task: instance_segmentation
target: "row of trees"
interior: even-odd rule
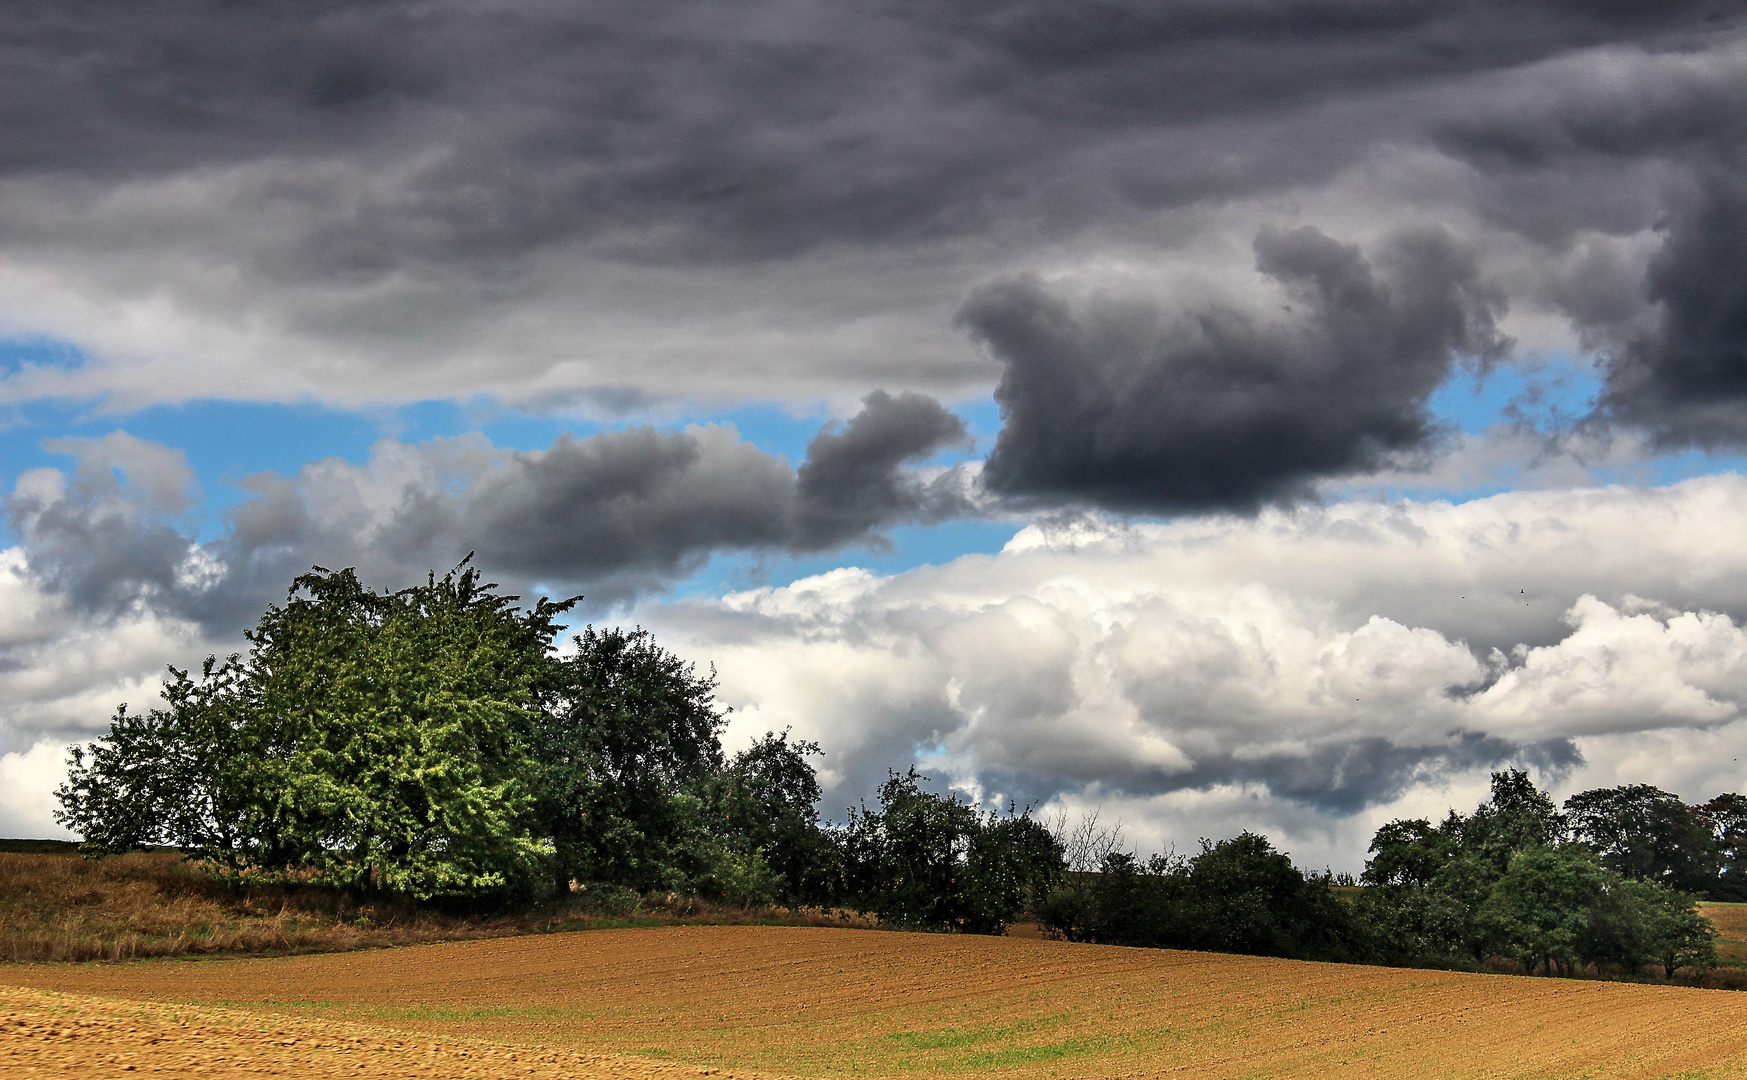
[[[1587,791],[1566,800],[1564,813],[1523,771],[1494,773],[1490,799],[1467,817],[1453,811],[1436,827],[1424,819],[1394,821],[1380,829],[1372,842],[1359,909],[1372,930],[1372,948],[1380,959],[1398,963],[1480,964],[1497,955],[1514,959],[1527,971],[1570,972],[1583,966],[1637,971],[1656,963],[1670,978],[1678,967],[1703,967],[1715,962],[1714,931],[1696,910],[1693,888],[1719,898],[1739,895],[1739,796],[1722,796],[1700,808],[1687,807],[1676,797],[1645,784]]]
[[[1728,794],[1696,808],[1645,784],[1580,793],[1561,810],[1520,771],[1494,774],[1491,798],[1471,815],[1390,823],[1376,833],[1362,888],[1342,897],[1327,874],[1306,876],[1259,834],[1203,843],[1197,856],[1141,858],[1116,849],[1113,835],[1068,837],[1015,807],[995,813],[925,789],[916,770],[891,774],[872,805],[852,809],[842,826],[820,822],[814,744],[771,733],[732,758],[723,753],[713,680],[660,648],[645,631],[584,629],[568,652],[555,649],[559,618],[575,601],[519,606],[466,565],[400,592],[372,592],[348,570],[304,574],[247,636],[249,652],[206,662],[197,675],[173,669],[160,706],[138,715],[119,709],[106,736],[73,752],[59,816],[95,855],[159,843],[183,848],[226,878],[304,880],[425,899],[496,903],[567,893],[573,881],[728,900],[854,906],[900,925],[995,933],[1026,912],[1073,940],[1394,963],[1474,965],[1507,956],[1528,970],[1701,966],[1712,957],[1709,926],[1694,911],[1692,894],[1747,899],[1747,800]]]
[[[568,600],[522,609],[465,563],[440,579],[388,594],[364,588],[352,571],[319,569],[295,580],[284,605],[270,608],[247,636],[248,653],[207,660],[197,674],[172,668],[160,707],[137,714],[120,707],[106,736],[73,751],[57,818],[83,837],[92,856],[159,844],[179,847],[233,880],[300,880],[409,897],[495,903],[567,893],[573,881],[747,903],[852,904],[900,924],[996,933],[1057,881],[1063,866],[1059,842],[1026,813],[992,814],[922,789],[915,771],[890,777],[876,807],[855,809],[841,828],[820,824],[814,744],[773,732],[729,759],[719,743],[725,716],[713,700],[714,680],[665,651],[644,631],[586,628],[562,654],[553,647]]]
[[[1582,968],[1638,973],[1653,964],[1670,978],[1678,968],[1702,969],[1715,963],[1714,930],[1696,909],[1695,895],[1675,886],[1698,884],[1714,895],[1735,896],[1736,796],[1723,796],[1701,808],[1687,807],[1664,791],[1641,785],[1583,792],[1566,801],[1564,813],[1521,771],[1494,773],[1489,799],[1468,816],[1452,811],[1442,823],[1402,819],[1381,827],[1371,845],[1362,888],[1339,888],[1327,873],[1306,875],[1260,836],[1248,833],[1220,843],[1205,841],[1194,858],[1156,857],[1145,862],[1117,850],[1105,853],[1097,874],[1073,875],[1046,898],[1039,912],[1044,921],[1070,939],[1419,966],[1476,967],[1507,959],[1526,971],[1569,975]]]
[[[1203,839],[1200,853],[1192,858],[1163,855],[1142,861],[1133,853],[1111,851],[1103,857],[1096,873],[1074,874],[1046,896],[1037,913],[1045,926],[1074,941],[1207,950],[1333,961],[1370,960],[1369,939],[1353,908],[1331,889],[1328,875],[1306,875],[1261,835],[1248,832],[1218,843]]]
[[[226,876],[298,878],[428,900],[441,897],[503,899],[538,895],[575,879],[619,882],[640,889],[722,888],[770,875],[752,856],[756,846],[724,825],[775,809],[757,806],[773,757],[778,768],[805,749],[778,738],[724,762],[712,681],[663,651],[643,632],[588,628],[569,654],[554,650],[558,618],[575,603],[545,601],[523,610],[465,563],[440,579],[388,594],[369,590],[349,571],[316,570],[295,580],[285,605],[270,608],[247,635],[248,653],[207,660],[198,673],[172,669],[159,707],[138,715],[119,708],[107,736],[73,751],[58,816],[95,855],[157,843],[181,847]]]

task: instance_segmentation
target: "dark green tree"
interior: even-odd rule
[[[1680,968],[1703,971],[1715,966],[1717,959],[1715,940],[1718,935],[1713,924],[1698,912],[1694,899],[1689,895],[1659,886],[1652,886],[1653,891],[1644,903],[1650,914],[1649,922],[1652,959],[1662,967],[1665,978],[1672,979]]]
[[[538,763],[539,827],[555,844],[553,868],[561,890],[572,880],[613,882],[643,891],[683,891],[708,869],[712,855],[709,789],[724,765],[719,735],[725,721],[713,698],[715,681],[661,648],[647,631],[587,627],[575,640],[576,653],[562,658],[532,738],[531,755]]]
[[[838,837],[848,897],[886,922],[922,928],[943,928],[997,934],[1047,892],[1066,867],[1060,843],[1048,829],[1025,813],[985,814],[955,796],[935,794],[920,787],[925,778],[912,767],[903,774],[892,772],[878,790],[879,808],[854,807]]]
[[[1183,876],[1184,922],[1175,935],[1183,946],[1257,955],[1327,959],[1348,959],[1361,949],[1351,909],[1334,896],[1325,877],[1307,877],[1263,835],[1247,832],[1217,843],[1203,840],[1201,853],[1189,860]]]
[[[1483,919],[1483,909],[1517,854],[1554,845],[1565,835],[1566,825],[1553,801],[1520,770],[1493,773],[1489,798],[1469,817],[1452,810],[1437,827],[1424,820],[1393,821],[1376,833],[1363,880],[1369,889],[1358,903],[1380,957],[1398,963],[1481,966],[1500,949],[1500,924],[1495,912]]]
[[[1589,790],[1572,796],[1564,804],[1573,837],[1594,848],[1604,865],[1629,878],[1662,883],[1680,891],[1705,892],[1716,887],[1719,852],[1711,824],[1701,812],[1685,805],[1679,797],[1651,785],[1641,784]]]
[[[819,826],[818,804],[820,789],[814,768],[807,758],[823,753],[816,742],[790,739],[787,731],[770,733],[734,756],[722,774],[716,797],[725,834],[738,837],[763,857],[778,880],[775,898],[789,904],[828,902],[835,899],[841,887],[835,849]]]
[[[1006,814],[986,816],[970,841],[960,886],[963,906],[960,928],[973,933],[1000,934],[1023,913],[1035,913],[1044,897],[1061,883],[1066,866],[1062,845],[1050,829],[1029,814],[1010,806]]]
[[[1132,852],[1107,851],[1094,871],[1069,873],[1042,901],[1038,913],[1043,926],[1071,941],[1160,948],[1181,943],[1176,931],[1182,924],[1183,860],[1169,856],[1156,856],[1143,862]]]
[[[1491,927],[1480,915],[1503,872],[1494,858],[1483,852],[1463,851],[1446,861],[1427,889],[1424,918],[1431,940],[1436,943],[1436,956],[1463,958],[1476,965],[1483,964],[1493,952],[1496,940]]]
[[[1379,828],[1369,847],[1370,857],[1361,878],[1366,886],[1376,887],[1428,886],[1453,851],[1452,837],[1434,827],[1424,819],[1392,821]]]
[[[1610,886],[1610,873],[1587,847],[1575,844],[1533,846],[1518,852],[1479,908],[1479,923],[1486,929],[1493,950],[1517,959],[1527,973],[1540,968],[1570,972],[1578,960],[1579,947],[1589,920],[1590,910]]]
[[[1354,909],[1336,896],[1326,875],[1306,876],[1262,835],[1248,832],[1217,843],[1205,840],[1196,857],[1156,856],[1144,863],[1131,853],[1111,852],[1096,873],[1070,874],[1041,906],[1043,924],[1071,940],[1142,946],[1182,948],[1329,960],[1371,956],[1370,935]]]
[[[1698,912],[1693,898],[1655,882],[1616,877],[1604,886],[1604,894],[1589,906],[1586,926],[1578,944],[1581,959],[1598,967],[1615,966],[1634,975],[1650,964],[1659,965],[1668,979],[1681,967],[1702,971],[1716,964],[1715,929]]]
[[[1717,854],[1718,878],[1708,891],[1717,899],[1738,902],[1747,901],[1747,796],[1734,793],[1726,793],[1713,798],[1697,810],[1710,829]]]
[[[1490,798],[1465,820],[1453,813],[1443,828],[1456,839],[1461,850],[1483,854],[1504,871],[1516,853],[1535,847],[1552,845],[1565,837],[1567,826],[1554,801],[1536,786],[1526,772],[1518,769],[1492,773]]]
[[[964,912],[960,893],[963,864],[981,823],[975,809],[953,795],[939,795],[920,788],[924,777],[912,767],[902,774],[891,772],[878,791],[879,808],[852,808],[841,837],[850,894],[885,921],[904,926],[941,928],[958,926]]]

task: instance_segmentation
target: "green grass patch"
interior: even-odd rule
[[[1073,1037],[1043,1042],[1024,1041],[1055,1026],[1055,1020],[1036,1019],[1010,1025],[963,1027],[889,1033],[880,1040],[896,1049],[881,1056],[909,1067],[949,1072],[1001,1069],[1089,1055],[1117,1047],[1124,1041],[1106,1037]]]

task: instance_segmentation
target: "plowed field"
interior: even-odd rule
[[[1711,920],[1720,935],[1717,941],[1718,954],[1726,961],[1739,964],[1747,961],[1747,903],[1708,903],[1699,905],[1700,913]]]
[[[0,968],[0,983],[157,1005],[124,1006],[3,994],[0,1009],[45,1001],[159,1023],[169,1002],[193,1004],[196,1029],[226,1032],[212,1044],[228,1051],[206,1074],[340,1070],[377,1075],[539,1075],[612,1076],[640,1067],[809,1076],[1226,1077],[1747,1077],[1747,992],[1386,969],[1022,940],[786,927],[679,928],[564,934],[273,959],[138,962],[125,965],[19,965]],[[54,1044],[15,1025],[0,1033],[0,1073],[10,1047],[37,1045],[40,1075],[82,1075],[71,1064],[122,1042],[117,1027],[94,1025],[88,1037],[63,1022]],[[164,1051],[133,1046],[135,1064],[148,1069]],[[369,1050],[334,1050],[337,1030]],[[307,1051],[285,1043],[290,1031],[305,1031]],[[53,1072],[56,1051],[69,1066]]]

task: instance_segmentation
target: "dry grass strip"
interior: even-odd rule
[[[870,921],[848,912],[774,909],[741,910],[674,898],[648,900],[627,920],[577,910],[584,897],[495,914],[447,913],[384,899],[359,899],[335,890],[306,886],[258,885],[242,890],[209,879],[197,865],[172,852],[143,852],[88,861],[71,852],[31,853],[0,851],[0,961],[98,961],[209,954],[270,954],[342,951],[429,942],[485,939],[618,923],[749,922],[867,926]]]

